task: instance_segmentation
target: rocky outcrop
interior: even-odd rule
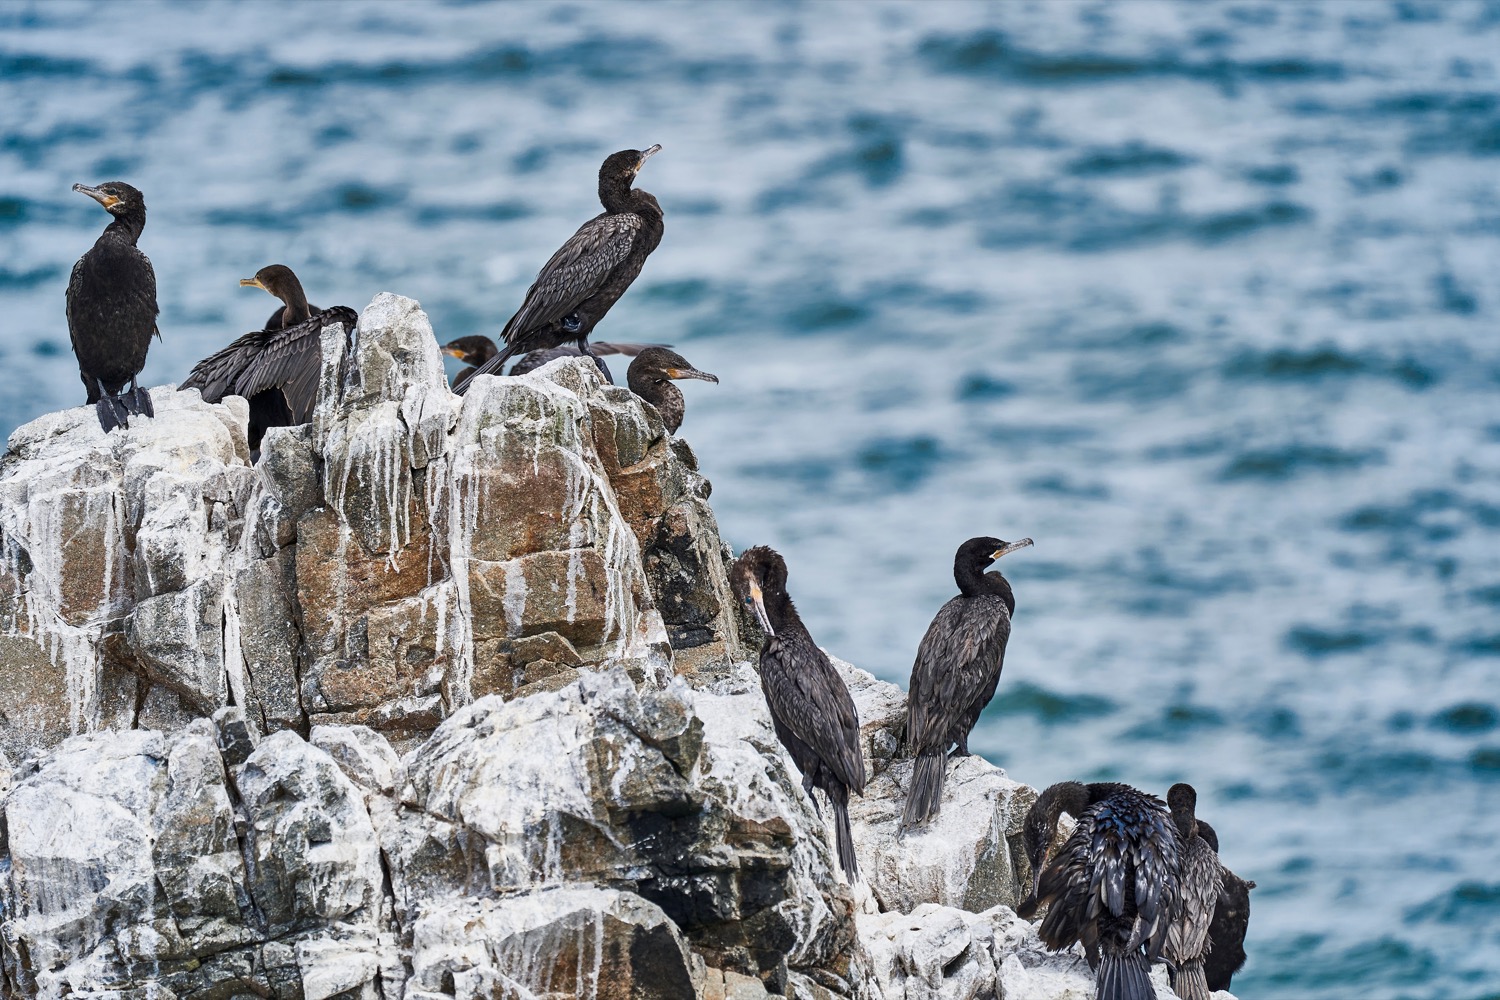
[[[691,450],[627,391],[604,385],[589,362],[559,360],[524,378],[480,379],[461,401],[446,390],[431,329],[413,301],[382,294],[365,310],[354,338],[326,331],[319,408],[309,426],[272,430],[250,466],[242,400],[209,407],[193,392],[153,391],[157,417],[105,436],[87,408],[46,416],[14,433],[0,475],[0,995],[33,997],[532,998],[878,1000],[1089,996],[1087,965],[1045,952],[1011,907],[1028,875],[1016,833],[1034,793],[976,757],[952,766],[942,817],[929,830],[898,837],[895,825],[910,765],[900,756],[901,692],[840,662],[859,707],[872,781],[850,811],[866,883],[850,887],[835,864],[832,835],[776,739],[724,580],[726,557]]]

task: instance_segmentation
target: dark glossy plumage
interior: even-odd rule
[[[141,191],[121,182],[109,182],[93,188],[77,183],[72,188],[98,201],[111,215],[113,220],[73,268],[66,294],[66,314],[73,348],[89,403],[94,404],[103,430],[128,425],[129,415],[154,415],[149,393],[135,383],[144,366],[152,335],[160,336],[156,324],[158,311],[154,270],[148,258],[136,246],[145,224],[146,211]]]
[[[1049,907],[1038,934],[1051,950],[1063,950],[1080,941],[1091,958],[1097,953],[1096,983],[1098,1000],[1152,1000],[1154,993],[1149,980],[1149,962],[1157,960],[1165,944],[1178,890],[1179,836],[1163,801],[1124,784],[1063,782],[1047,788],[1029,810],[1022,833],[1034,874],[1034,892],[1016,910],[1029,920],[1041,905]],[[1054,855],[1048,856],[1060,816],[1064,811],[1076,819],[1076,828]]]
[[[1169,788],[1167,800],[1181,843],[1178,878],[1179,889],[1163,954],[1170,966],[1172,989],[1183,1000],[1210,1000],[1205,974],[1205,959],[1210,946],[1209,929],[1223,881],[1216,850],[1200,835],[1195,815],[1196,793],[1190,784],[1178,783]]]
[[[527,292],[523,304],[502,330],[505,349],[477,369],[475,375],[497,373],[511,356],[573,342],[586,354],[589,334],[636,278],[650,253],[658,246],[664,232],[663,213],[654,195],[632,188],[637,173],[649,157],[661,149],[659,145],[643,150],[624,150],[607,157],[600,168],[598,193],[604,212],[583,225],[546,263]],[[464,394],[468,380],[454,386],[455,393]]]
[[[1032,544],[1029,538],[1011,544],[989,536],[963,542],[955,555],[954,574],[960,593],[938,611],[922,640],[911,673],[907,705],[907,741],[916,759],[902,822],[903,830],[926,822],[940,812],[948,749],[956,744],[956,755],[968,756],[967,738],[995,692],[1002,669],[1015,601],[1010,585],[999,572],[984,573],[987,566],[1007,553]]]
[[[272,315],[285,325],[248,333],[197,364],[179,388],[197,388],[206,402],[218,403],[227,395],[244,396],[250,404],[249,445],[256,453],[267,428],[296,425],[309,420],[316,405],[321,368],[321,332],[327,325],[339,325],[348,335],[359,319],[353,308],[339,306],[320,311],[310,306],[295,273],[281,264],[262,268],[253,279],[242,279],[241,286],[259,287],[283,300],[283,308]]]
[[[852,697],[832,664],[808,633],[786,591],[787,569],[782,557],[769,547],[757,546],[744,552],[731,569],[730,581],[737,597],[760,622],[767,635],[759,653],[760,682],[779,738],[803,776],[803,788],[817,805],[812,789],[821,788],[832,803],[837,851],[841,866],[852,883],[859,877],[847,812],[848,792],[863,793],[866,775],[859,739],[859,723]]]
[[[631,364],[627,372],[627,384],[632,392],[652,405],[659,413],[667,430],[674,434],[680,429],[685,413],[685,401],[682,393],[671,381],[682,379],[696,379],[718,383],[718,377],[696,369],[680,355],[664,347],[653,346],[642,351]]]
[[[1220,858],[1221,888],[1209,928],[1210,951],[1205,961],[1205,979],[1209,990],[1230,990],[1233,975],[1244,965],[1247,956],[1244,947],[1250,915],[1250,891],[1256,887],[1256,882],[1245,880],[1223,865]],[[1218,854],[1219,840],[1212,826],[1200,818],[1197,822],[1199,836]]]

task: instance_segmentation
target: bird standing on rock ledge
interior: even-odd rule
[[[648,255],[658,247],[664,231],[663,212],[654,195],[631,186],[647,159],[662,149],[658,144],[642,150],[623,150],[607,157],[599,170],[598,194],[605,211],[585,224],[548,260],[527,292],[523,304],[502,330],[505,349],[476,369],[472,377],[454,386],[454,392],[462,396],[475,376],[499,372],[510,356],[575,342],[582,353],[592,356],[588,343],[589,334],[640,273]]]
[[[848,792],[863,793],[865,776],[857,713],[847,687],[802,622],[786,590],[787,566],[779,553],[762,545],[745,551],[730,570],[730,581],[735,595],[758,620],[767,635],[758,656],[761,685],[779,739],[803,775],[802,786],[817,807],[813,789],[822,788],[833,807],[837,853],[841,867],[852,884],[860,877],[847,813]]]
[[[942,606],[922,639],[911,674],[907,704],[907,740],[916,757],[901,826],[902,831],[924,823],[940,813],[948,749],[955,744],[954,756],[968,756],[967,739],[984,708],[993,697],[1001,674],[1015,601],[1011,586],[999,572],[983,572],[993,561],[1034,543],[1028,537],[1012,543],[991,537],[978,537],[961,544],[954,558],[954,577],[961,593]]]
[[[71,342],[87,392],[87,403],[94,404],[103,431],[128,426],[129,415],[150,416],[155,415],[148,391],[137,386],[136,379],[143,368],[152,335],[160,337],[156,322],[158,312],[155,275],[150,260],[136,246],[145,224],[146,211],[142,192],[123,182],[110,182],[94,187],[74,183],[73,190],[93,198],[114,217],[93,246],[75,263],[66,292],[66,312]]]

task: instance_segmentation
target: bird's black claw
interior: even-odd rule
[[[148,389],[137,387],[123,397],[122,400],[127,410],[132,414],[148,417],[154,417],[154,408]]]
[[[95,405],[96,413],[103,431],[107,433],[118,427],[128,428],[128,413],[125,407],[118,398],[106,395],[97,401]]]

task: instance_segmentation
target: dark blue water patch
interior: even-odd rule
[[[1357,652],[1379,644],[1379,637],[1371,633],[1355,629],[1328,629],[1305,624],[1295,626],[1288,630],[1284,639],[1285,645],[1292,650],[1312,657]]]
[[[49,126],[35,133],[28,133],[20,130],[10,131],[0,139],[0,152],[13,154],[27,166],[36,167],[69,145],[93,149],[100,145],[105,135],[105,129],[97,123],[89,121],[63,121]],[[88,179],[80,182],[101,183],[104,178]],[[59,184],[59,190],[65,189],[67,184]]]
[[[1456,644],[1456,650],[1469,656],[1482,657],[1491,657],[1500,656],[1500,634],[1491,633],[1471,636]]]
[[[1384,453],[1377,449],[1351,451],[1330,446],[1295,443],[1278,448],[1247,451],[1235,457],[1221,470],[1219,478],[1224,481],[1250,480],[1285,481],[1309,472],[1335,472],[1355,470],[1384,460]]]
[[[807,457],[742,465],[738,470],[741,477],[750,480],[772,481],[783,487],[795,488],[811,494],[826,494],[833,486],[836,471],[834,461],[820,457]]]
[[[997,718],[1023,716],[1032,718],[1042,725],[1051,726],[1108,716],[1118,710],[1118,704],[1105,696],[1088,693],[1064,694],[1024,681],[1015,685],[1003,685],[1000,693],[983,713],[986,718]]]
[[[1222,370],[1225,377],[1232,379],[1260,379],[1294,382],[1365,376],[1388,379],[1416,390],[1426,389],[1438,380],[1437,372],[1409,357],[1386,358],[1374,353],[1349,353],[1329,343],[1305,349],[1279,348],[1266,351],[1244,350],[1226,362]]]
[[[487,204],[452,204],[415,206],[412,210],[413,218],[418,224],[431,225],[451,222],[474,221],[505,222],[527,217],[534,213],[528,206],[518,201],[503,201]]]
[[[1475,315],[1479,308],[1479,302],[1474,292],[1463,285],[1457,277],[1450,272],[1445,270],[1434,277],[1433,285],[1440,309],[1445,312],[1463,316]]]
[[[60,267],[41,265],[20,270],[15,270],[0,264],[0,289],[28,289],[60,279],[63,273]]]
[[[32,354],[39,357],[58,357],[64,355],[68,349],[61,341],[43,339],[34,342],[30,349]]]
[[[432,80],[457,79],[472,81],[495,80],[518,77],[534,71],[538,61],[531,51],[521,45],[505,44],[476,50],[454,59],[436,61],[393,60],[372,64],[363,64],[346,61],[324,63],[314,66],[272,66],[262,78],[268,87],[293,89],[326,87],[338,84],[389,86],[408,86]]]
[[[853,172],[872,188],[884,187],[898,179],[904,168],[903,130],[899,122],[884,116],[866,113],[852,116],[846,125],[852,140],[851,148],[835,155],[814,169],[813,176],[822,176],[847,171]]]
[[[1244,169],[1243,175],[1249,182],[1269,187],[1282,187],[1297,183],[1300,179],[1300,172],[1294,164],[1277,163],[1249,167]]]
[[[1392,986],[1425,985],[1439,966],[1438,959],[1431,951],[1389,935],[1335,951],[1326,945],[1321,935],[1302,934],[1290,939],[1275,939],[1257,943],[1254,976],[1238,977],[1235,985],[1244,995],[1297,996],[1299,991],[1312,988],[1329,989],[1339,996],[1370,995],[1363,988],[1387,989]],[[1238,978],[1244,978],[1246,985],[1241,989]],[[1263,992],[1269,985],[1275,992]]]
[[[12,82],[18,82],[28,77],[78,79],[100,76],[109,76],[97,64],[77,57],[59,57],[33,53],[0,52],[0,79]]]
[[[1409,908],[1405,914],[1406,923],[1421,923],[1425,922],[1478,924],[1490,922],[1500,916],[1500,883],[1486,883],[1466,879],[1447,891],[1423,903]]]
[[[1456,734],[1463,735],[1487,732],[1500,725],[1500,711],[1492,705],[1480,702],[1464,702],[1450,707],[1433,715],[1429,722],[1432,727]]]
[[[1164,707],[1155,720],[1144,722],[1127,730],[1124,735],[1128,739],[1136,741],[1176,741],[1197,732],[1217,730],[1225,727],[1225,718],[1222,713],[1212,707],[1184,702],[1175,702]]]
[[[1011,398],[1018,390],[1012,382],[990,373],[981,371],[968,373],[959,379],[955,387],[954,395],[957,400],[968,402],[983,402]],[[1500,593],[1500,587],[1496,587],[1497,593]],[[1500,604],[1500,596],[1495,602]]]
[[[1470,770],[1475,776],[1491,780],[1500,780],[1500,746],[1486,746],[1474,750],[1469,756],[1467,762]]]
[[[786,315],[786,321],[792,329],[803,332],[814,332],[851,326],[866,321],[870,314],[869,307],[863,302],[828,296],[807,301],[792,308]]]
[[[1191,383],[1192,372],[1162,362],[1131,367],[1118,364],[1101,365],[1082,364],[1075,367],[1072,378],[1080,397],[1087,401],[1122,400],[1141,405],[1159,402],[1183,395]]]
[[[1300,738],[1304,732],[1300,718],[1293,709],[1280,705],[1267,705],[1252,708],[1243,714],[1244,722],[1253,733],[1269,741],[1292,740]]]
[[[1213,245],[1249,235],[1263,229],[1300,225],[1311,222],[1315,215],[1310,208],[1288,201],[1274,201],[1265,204],[1219,213],[1213,213],[1193,220],[1189,228],[1190,235],[1198,242]]]
[[[18,225],[26,221],[29,202],[24,198],[5,196],[0,196],[0,228],[7,228]]]
[[[1500,584],[1477,588],[1469,592],[1473,601],[1491,605],[1500,606]]]
[[[634,293],[640,297],[648,300],[687,307],[696,306],[707,300],[711,292],[711,286],[708,280],[700,278],[690,278],[650,283]]]
[[[1143,176],[1177,170],[1195,163],[1195,158],[1173,150],[1134,141],[1118,146],[1094,147],[1071,159],[1063,168],[1066,173],[1079,177]]]
[[[1049,448],[1089,441],[1097,437],[1097,432],[1091,428],[1051,424],[1026,424],[1004,423],[991,425],[981,429],[981,433],[988,441],[1025,451],[1034,448]]]
[[[1061,472],[1032,478],[1023,483],[1023,488],[1026,492],[1088,500],[1107,500],[1111,495],[1107,486],[1101,483],[1091,483],[1079,482]]]
[[[1385,723],[1386,729],[1393,733],[1411,732],[1416,726],[1417,720],[1415,713],[1408,710],[1399,710],[1390,714]]]
[[[854,460],[857,467],[884,489],[894,492],[906,492],[921,484],[949,457],[947,451],[936,438],[924,434],[907,437],[887,437],[874,439],[863,444],[856,453]]]
[[[1406,176],[1398,167],[1385,165],[1368,172],[1348,175],[1348,183],[1357,193],[1367,195],[1392,190],[1405,183]]]
[[[1170,461],[1203,458],[1221,454],[1230,448],[1230,439],[1221,435],[1208,435],[1163,445],[1153,446],[1144,453],[1150,461]]]

